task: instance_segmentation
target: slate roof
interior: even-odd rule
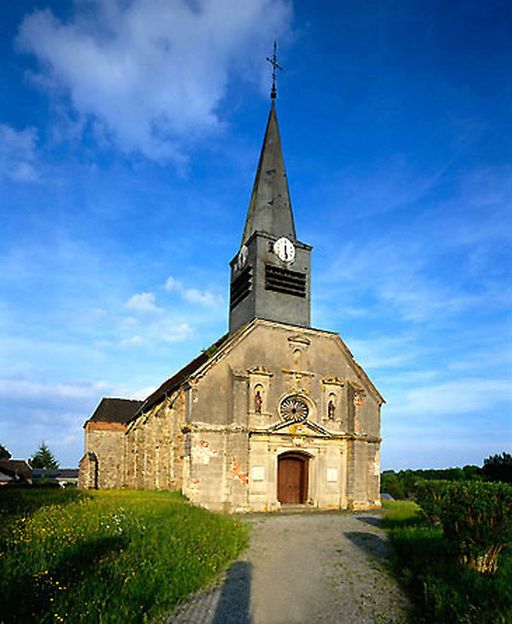
[[[214,355],[222,345],[226,342],[230,335],[227,333],[213,344],[162,384],[159,388],[146,398],[141,404],[137,410],[133,415],[132,418],[140,412],[151,408],[177,389],[196,371]]]
[[[30,467],[25,460],[14,460],[10,459],[8,460],[0,460],[0,469],[3,473],[13,477],[17,480],[27,481],[31,481],[32,477],[32,471]]]
[[[60,478],[64,479],[69,478],[73,479],[78,478],[79,469],[62,468],[54,469],[42,469],[33,469],[32,472],[34,480],[37,480],[43,478],[59,479]]]
[[[278,238],[284,236],[292,240],[296,240],[296,234],[281,143],[274,101],[272,103],[253,188],[243,235],[242,243],[246,243],[256,231],[265,232]]]
[[[127,423],[143,403],[141,400],[133,400],[118,398],[103,398],[92,415],[89,421],[101,422],[122,423]]]

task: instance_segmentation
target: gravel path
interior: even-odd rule
[[[380,527],[380,514],[375,512],[351,513],[316,513],[256,516],[249,520],[252,525],[250,545],[241,558],[232,565],[221,584],[193,597],[166,620],[173,624],[319,624],[329,623],[390,624],[404,619],[408,602],[386,569],[389,548],[384,531]]]

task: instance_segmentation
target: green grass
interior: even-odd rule
[[[0,593],[2,597],[0,619],[6,623],[40,622],[131,623],[148,621],[185,599],[187,595],[213,579],[246,545],[247,528],[234,518],[211,513],[188,504],[178,493],[138,491],[110,491],[86,493],[74,490],[54,491],[0,491],[0,509],[8,520],[0,530]]]
[[[390,539],[395,551],[393,567],[400,580],[409,592],[415,605],[410,621],[416,624],[510,624],[512,620],[512,554],[510,549],[503,554],[497,575],[491,576],[482,575],[451,560],[447,553],[447,546],[441,528],[429,525],[421,518],[418,505],[409,501],[384,501],[385,514],[384,525],[390,532]]]

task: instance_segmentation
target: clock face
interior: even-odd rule
[[[293,244],[290,240],[285,237],[280,237],[274,244],[274,251],[278,258],[284,262],[291,263],[295,260],[295,248]]]
[[[247,262],[248,256],[248,249],[246,245],[242,245],[242,246],[238,255],[237,264],[238,271],[244,268]]]

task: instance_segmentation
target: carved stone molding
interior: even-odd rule
[[[282,369],[282,373],[302,377],[311,377],[311,378],[316,376],[314,372],[308,371],[301,371],[290,369]]]
[[[306,349],[310,346],[311,342],[308,338],[302,335],[298,334],[287,338],[290,348],[301,347]]]
[[[243,381],[248,379],[248,376],[246,371],[242,369],[236,369],[232,368],[232,374],[235,379]]]
[[[322,379],[322,383],[326,385],[334,385],[342,387],[344,386],[344,382],[339,378],[335,376],[327,376],[323,378]]]
[[[251,375],[257,375],[267,377],[271,377],[273,376],[273,372],[269,371],[269,370],[261,366],[255,366],[247,370],[247,374],[248,373]]]

